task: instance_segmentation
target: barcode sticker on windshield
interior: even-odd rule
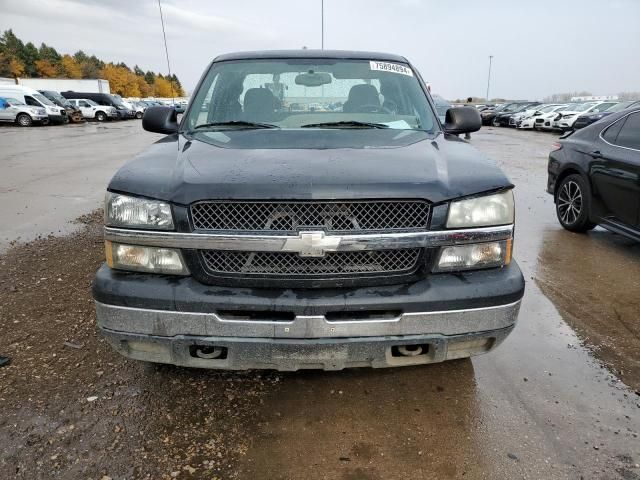
[[[370,61],[370,69],[389,72],[402,74],[404,75],[413,76],[413,73],[411,69],[405,65],[393,63],[376,61]]]

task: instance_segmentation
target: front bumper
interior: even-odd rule
[[[235,370],[260,369],[274,369],[282,371],[292,371],[306,369],[341,370],[345,368],[360,367],[380,368],[426,364],[467,357],[487,352],[497,347],[513,329],[513,325],[504,329],[461,335],[447,336],[435,334],[388,337],[360,337],[336,339],[293,339],[249,338],[181,335],[173,337],[139,335],[102,329],[102,333],[115,350],[127,357],[137,360],[201,368]],[[197,352],[207,348],[222,351],[217,358],[199,358]],[[421,349],[417,355],[400,355],[398,349],[414,346]]]
[[[191,277],[181,278],[113,271],[104,265],[98,272],[93,288],[99,327],[115,349],[124,355],[135,359],[195,367],[231,369],[268,368],[291,370],[303,368],[339,369],[358,366],[384,367],[430,363],[482,353],[495,348],[507,335],[515,324],[524,290],[524,280],[516,263],[512,262],[508,267],[453,274],[435,274],[412,284],[354,288],[287,289],[233,288],[200,284]],[[225,358],[205,359],[193,354],[194,346],[213,346],[226,349]],[[397,346],[422,345],[425,353],[414,356],[394,356]],[[259,318],[247,316],[247,312],[260,314]]]
[[[67,118],[67,116],[65,115],[48,115],[49,120],[53,123],[64,123]]]

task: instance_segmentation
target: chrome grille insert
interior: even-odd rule
[[[367,232],[405,230],[425,230],[428,226],[430,207],[426,201],[418,200],[400,201],[324,201],[272,202],[250,201],[233,202],[213,201],[200,202],[191,205],[190,210],[194,228],[198,230],[219,231],[252,231],[295,232],[306,229],[320,229],[328,233],[362,231]]]
[[[232,274],[282,276],[300,275],[305,277],[314,276],[336,276],[356,274],[387,274],[410,273],[417,269],[421,249],[417,248],[410,249],[358,251],[354,252],[331,252],[322,257],[302,257],[295,253],[289,252],[252,252],[209,250],[201,250],[201,255],[207,270],[214,274]]]

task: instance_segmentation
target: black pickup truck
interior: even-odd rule
[[[203,75],[180,122],[172,107],[149,107],[143,116],[143,128],[168,135],[119,170],[108,186],[105,209],[106,263],[98,270],[93,287],[99,328],[115,349],[129,358],[196,367],[228,369],[269,368],[285,370],[308,368],[385,367],[431,363],[485,353],[500,344],[515,326],[525,282],[512,254],[514,226],[513,185],[498,167],[457,135],[478,130],[482,121],[473,107],[450,108],[441,124],[427,88],[416,69],[404,57],[382,53],[298,50],[237,53],[216,57]]]

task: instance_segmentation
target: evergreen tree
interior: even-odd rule
[[[32,42],[28,42],[25,46],[23,50],[23,60],[25,68],[25,76],[30,77],[36,76],[37,72],[35,63],[39,58],[39,53],[37,48]]]

